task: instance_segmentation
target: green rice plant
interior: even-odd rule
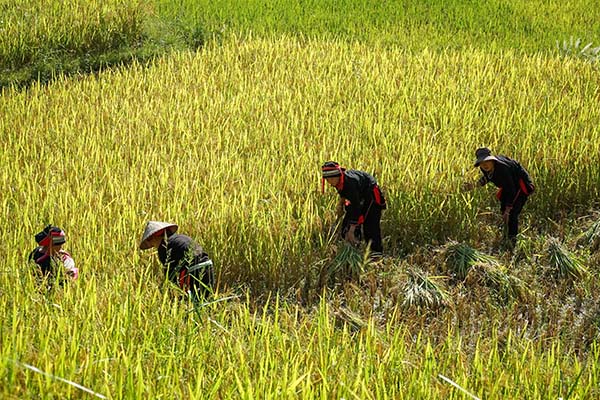
[[[587,270],[581,259],[567,250],[561,243],[559,239],[551,237],[548,240],[546,244],[546,256],[548,260],[548,266],[551,274],[557,277],[571,279],[580,279],[587,275]]]
[[[421,51],[426,48],[440,50],[451,48],[458,49],[480,48],[489,51],[510,49],[532,52],[548,52],[548,38],[565,36],[566,31],[581,35],[598,32],[600,11],[590,5],[589,0],[578,0],[566,3],[558,0],[533,0],[526,2],[492,0],[488,1],[456,2],[393,0],[383,2],[336,0],[307,0],[303,1],[267,0],[246,0],[242,2],[231,0],[185,0],[176,2],[172,0],[152,0],[161,15],[171,19],[175,16],[186,21],[191,27],[202,26],[210,35],[232,37],[276,37],[282,35],[296,35],[300,37],[319,38],[399,46],[411,51]]]
[[[479,251],[467,244],[452,241],[447,244],[444,247],[445,260],[446,266],[452,277],[457,280],[464,280],[467,276],[471,268],[477,263],[486,263],[490,265],[499,265],[499,261],[495,258]]]
[[[275,300],[257,307],[252,298],[208,303],[196,313],[189,312],[189,305],[169,298],[139,265],[132,264],[113,270],[89,267],[96,260],[80,257],[80,266],[86,266],[79,281],[48,298],[31,291],[35,283],[28,275],[15,282],[13,267],[18,265],[19,255],[6,253],[10,274],[0,274],[0,303],[3,319],[0,329],[0,398],[76,398],[88,395],[64,381],[74,382],[108,398],[174,397],[185,398],[325,398],[441,398],[455,396],[435,379],[440,373],[481,398],[556,398],[569,392],[576,398],[596,398],[599,368],[591,361],[584,367],[580,357],[567,350],[560,336],[540,337],[510,319],[493,321],[489,316],[476,314],[478,322],[472,330],[466,330],[464,321],[457,325],[455,312],[441,313],[431,322],[411,329],[412,320],[391,317],[376,324],[371,317],[360,315],[342,306],[331,306],[337,299],[324,299],[313,309]],[[598,345],[591,343],[587,357],[592,361],[599,357]],[[21,366],[26,364],[59,379],[49,379]]]
[[[590,227],[577,238],[578,245],[589,247],[590,251],[595,252],[600,249],[600,219],[596,220]]]
[[[406,271],[407,277],[406,281],[402,284],[402,290],[404,297],[402,302],[402,306],[408,308],[415,308],[419,310],[433,310],[448,306],[450,297],[442,282],[438,282],[441,277],[430,276],[424,272],[414,267],[408,267]]]
[[[136,60],[147,60],[174,49],[197,50],[208,42],[217,43],[230,39],[241,40],[258,37],[271,38],[287,35],[303,38],[313,38],[399,47],[411,51],[479,48],[488,51],[516,50],[534,53],[547,52],[548,37],[558,37],[568,32],[584,35],[598,31],[598,12],[584,0],[566,3],[555,0],[533,0],[526,3],[514,1],[463,2],[448,4],[399,0],[382,2],[316,1],[292,2],[277,0],[260,1],[204,0],[110,0],[104,1],[0,0],[0,67],[7,66],[0,78],[1,87],[16,83],[23,85],[36,81],[48,82],[61,73],[90,72]],[[561,14],[560,24],[554,18]],[[591,53],[591,46],[584,53]]]

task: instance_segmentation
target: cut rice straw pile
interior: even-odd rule
[[[435,281],[441,277],[432,277],[415,268],[408,268],[407,273],[407,279],[403,286],[404,298],[402,305],[407,308],[428,309],[436,309],[447,305],[449,300],[449,296],[442,284]]]
[[[582,261],[575,255],[569,252],[560,242],[557,238],[550,238],[547,243],[546,247],[546,251],[551,271],[554,276],[565,278],[578,279],[583,277],[587,274],[587,270]]]

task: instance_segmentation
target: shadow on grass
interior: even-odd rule
[[[0,96],[7,88],[26,89],[35,84],[47,85],[62,77],[92,74],[97,74],[108,69],[127,67],[134,62],[144,65],[150,65],[155,59],[175,50],[189,50],[194,51],[203,47],[206,41],[205,30],[200,26],[191,26],[175,21],[168,21],[157,19],[147,23],[142,37],[130,43],[122,43],[112,49],[82,52],[52,48],[41,51],[36,58],[20,65],[0,67]]]

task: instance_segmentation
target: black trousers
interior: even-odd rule
[[[365,219],[362,226],[362,236],[360,232],[355,232],[355,235],[359,240],[364,239],[368,244],[370,241],[370,248],[372,252],[377,252],[382,253],[383,249],[380,224],[382,213],[382,208],[372,203],[372,205],[366,213]],[[343,239],[350,228],[348,214],[345,214],[342,224],[342,228],[341,233]]]
[[[513,203],[513,206],[509,213],[507,227],[508,228],[507,235],[511,241],[515,241],[518,234],[518,219],[523,207],[527,200],[527,196],[520,194]],[[506,207],[502,205],[501,210],[502,215]]]
[[[382,211],[380,207],[373,205],[369,211],[367,215],[363,224],[364,237],[366,242],[371,243],[370,248],[372,252],[377,252],[382,253],[383,249],[381,233],[380,222],[382,214]]]

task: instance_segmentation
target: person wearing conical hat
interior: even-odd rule
[[[144,250],[152,248],[157,249],[158,257],[164,268],[167,278],[195,300],[208,297],[212,292],[214,283],[213,262],[198,243],[188,236],[176,233],[178,225],[171,223],[155,221],[148,221],[140,243],[140,249]]]
[[[468,192],[476,187],[485,186],[489,181],[499,188],[496,194],[497,199],[500,201],[500,209],[506,230],[506,236],[509,247],[515,247],[517,238],[519,225],[518,220],[520,214],[528,198],[534,192],[535,187],[528,173],[518,161],[502,155],[492,155],[491,150],[485,147],[476,149],[474,167],[479,167],[482,175],[476,182],[468,182],[463,184],[463,189]]]
[[[35,235],[35,239],[38,245],[29,255],[29,260],[36,264],[38,275],[48,279],[48,283],[57,277],[62,284],[64,275],[73,280],[78,278],[79,272],[71,255],[61,247],[66,241],[66,236],[64,231],[58,227],[49,224],[41,231]]]
[[[347,170],[334,161],[327,161],[321,166],[322,180],[322,192],[324,188],[325,181],[337,190],[345,213],[342,223],[342,238],[352,243],[357,243],[362,239],[361,228],[365,241],[369,244],[373,257],[381,256],[383,251],[380,223],[382,212],[386,207],[386,201],[374,177],[366,172],[357,170]]]

